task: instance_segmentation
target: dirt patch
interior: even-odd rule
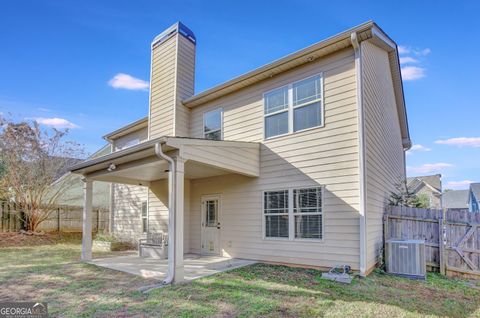
[[[44,245],[52,245],[60,243],[71,242],[79,242],[81,239],[81,233],[67,233],[53,232],[47,233],[43,235],[29,235],[21,234],[17,232],[8,232],[6,233],[0,233],[0,248],[9,247],[37,246]]]

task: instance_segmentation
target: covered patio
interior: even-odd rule
[[[164,261],[139,259],[144,262],[146,266],[157,263],[159,267],[151,270],[164,278],[164,283],[177,283],[195,276],[191,270],[198,267],[198,260],[194,262],[189,261],[188,273],[184,260],[184,217],[186,201],[185,194],[185,179],[205,178],[227,174],[238,174],[250,177],[258,177],[260,168],[260,144],[247,142],[219,141],[178,137],[162,137],[143,142],[134,146],[97,158],[83,162],[72,167],[71,172],[83,175],[84,185],[84,209],[83,214],[82,261],[92,262],[92,182],[97,181],[151,187],[156,180],[168,179],[168,215],[168,256],[167,268]],[[211,270],[208,266],[203,269],[207,272]],[[224,259],[224,263],[213,261],[212,263],[227,264]],[[135,263],[132,257],[129,262]]]
[[[168,261],[164,260],[140,258],[135,254],[107,258],[95,259],[88,263],[99,266],[128,273],[146,278],[151,278],[159,280],[165,280],[168,274]],[[184,254],[184,281],[190,281],[199,278],[219,273],[225,271],[253,264],[255,261],[232,258],[227,257],[191,254]]]

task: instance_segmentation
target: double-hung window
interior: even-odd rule
[[[288,190],[282,190],[280,191],[264,191],[264,206],[265,228],[265,237],[270,238],[289,238],[289,195]]]
[[[322,79],[321,75],[316,75],[274,90],[264,94],[264,114],[265,138],[268,138],[285,134],[295,132],[322,125],[322,103],[323,99],[322,92]]]
[[[293,189],[293,210],[295,229],[295,238],[314,239],[322,239],[322,188],[318,187],[317,188],[297,189]]]
[[[302,239],[323,240],[323,187],[312,187],[310,188],[289,189],[272,191],[265,191],[263,200],[264,234],[265,238],[280,238],[292,240]]]
[[[204,113],[203,120],[203,133],[205,139],[214,140],[222,140],[222,119],[223,115],[222,108],[217,108],[217,109]]]
[[[148,206],[147,201],[143,201],[141,207],[141,211],[142,227],[142,231],[143,233],[147,233],[148,229]]]
[[[265,93],[264,100],[265,124],[265,137],[268,138],[274,136],[281,135],[285,134],[289,132],[288,126],[289,114],[288,91],[289,93],[288,87],[282,87],[266,94]]]

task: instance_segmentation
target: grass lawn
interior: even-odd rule
[[[197,280],[189,284],[155,290],[145,295],[136,290],[153,282],[131,275],[101,268],[79,262],[80,248],[79,237],[49,237],[44,239],[32,238],[30,242],[22,242],[15,247],[9,247],[11,238],[0,235],[0,301],[39,301],[48,302],[51,317],[211,317],[364,317],[414,317],[425,316],[480,317],[480,283],[442,278],[435,274],[430,274],[426,283],[388,276],[378,272],[365,279],[355,279],[351,286],[320,280],[320,271],[258,264]]]

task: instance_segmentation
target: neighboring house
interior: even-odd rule
[[[418,196],[426,196],[429,201],[429,208],[435,209],[439,209],[442,207],[441,204],[442,190],[441,177],[440,173],[435,175],[413,177],[407,178],[407,185],[409,192],[414,194]]]
[[[153,39],[149,113],[147,117],[105,136],[113,144],[114,153],[81,163],[72,168],[73,172],[85,176],[85,217],[82,259],[91,259],[90,213],[92,182],[114,182],[114,234],[129,239],[137,239],[149,232],[169,232],[169,273],[174,282],[183,280],[183,253],[212,254],[271,262],[323,267],[347,264],[365,276],[377,265],[383,248],[382,219],[390,194],[405,177],[405,151],[411,146],[404,99],[397,46],[375,23],[369,22],[334,36],[200,93],[194,94],[195,55],[196,39],[192,32],[179,22]]]
[[[84,200],[83,185],[82,176],[68,172],[66,172],[58,181],[68,178],[67,182],[69,185],[68,189],[59,196],[57,201],[60,206],[79,207],[83,206]],[[93,189],[93,207],[105,209],[110,209],[111,201],[111,184],[104,182],[95,182]],[[87,160],[103,156],[111,153],[111,145],[108,144],[90,156]]]
[[[462,211],[468,210],[468,204],[470,191],[468,190],[448,190],[442,194],[442,202],[443,208],[451,210],[464,210]]]
[[[469,211],[472,212],[476,213],[480,212],[480,183],[472,183],[470,184],[469,193],[468,203]]]
[[[480,183],[471,183],[468,190],[450,190],[443,193],[442,199],[444,208],[458,210],[467,210],[473,213],[480,213]]]

